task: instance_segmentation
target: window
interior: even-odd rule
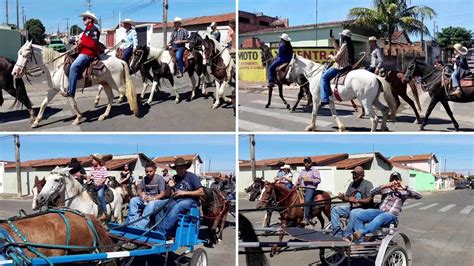
[[[248,18],[240,17],[239,18],[239,23],[250,24],[250,20]]]
[[[259,21],[259,25],[262,26],[264,26],[269,27],[270,25],[270,23],[266,21]]]

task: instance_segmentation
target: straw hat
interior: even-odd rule
[[[175,169],[179,166],[185,166],[187,170],[192,164],[192,162],[184,159],[185,158],[179,157],[177,159],[176,157],[174,164],[169,166],[173,169]]]
[[[368,39],[368,41],[377,41],[377,38],[374,36],[370,36]]]
[[[280,37],[280,39],[282,39],[286,41],[291,41],[291,38],[287,35],[289,34],[283,33]]]
[[[100,154],[95,153],[95,154],[90,155],[91,159],[96,160],[98,162],[103,164],[105,159],[105,156]]]
[[[468,49],[461,44],[460,43],[456,43],[453,47],[456,51],[462,55],[466,55],[468,53]]]
[[[344,36],[351,37],[352,35],[351,31],[347,29],[345,29],[340,33],[339,34]]]
[[[175,23],[182,23],[182,18],[178,17],[175,17],[173,21]]]
[[[89,11],[87,11],[83,13],[79,16],[82,17],[88,17],[93,19],[96,24],[98,23],[98,20],[95,14]]]
[[[135,21],[134,23],[130,18],[126,18],[126,19],[122,21],[122,25],[123,24],[135,25]]]
[[[279,168],[283,170],[284,169],[286,169],[291,170],[291,166],[287,164],[286,164],[283,166]]]

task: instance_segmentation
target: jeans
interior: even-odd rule
[[[459,68],[455,70],[454,71],[451,76],[452,84],[452,86],[453,88],[460,87],[460,75]]]
[[[107,212],[105,196],[106,187],[107,186],[103,185],[96,188],[96,189],[98,196],[100,205],[99,203],[99,205],[100,209],[105,213]]]
[[[123,60],[128,63],[129,63],[129,61],[132,55],[133,51],[133,46],[131,46],[125,49],[124,50],[123,56]]]
[[[179,73],[183,73],[184,69],[184,65],[183,60],[184,55],[185,47],[180,47],[176,48],[176,57],[179,71],[181,72]]]
[[[127,223],[132,222],[138,219],[143,216],[148,216],[150,215],[167,204],[168,199],[160,200],[154,200],[146,203],[141,197],[135,197],[130,200],[129,209],[129,213],[127,219]],[[147,228],[150,221],[150,217],[147,217],[131,225],[132,226],[138,228],[143,229]],[[142,214],[140,215],[140,210],[143,210]],[[159,213],[164,212],[162,209]]]
[[[305,188],[304,202],[307,203],[313,202],[315,194],[315,189],[313,188]],[[305,206],[304,209],[304,217],[307,221],[311,220],[312,216],[312,214],[313,206]]]
[[[268,73],[267,74],[269,78],[269,83],[275,83],[275,73],[277,68],[285,62],[280,58],[278,56],[270,65],[268,69]]]
[[[74,96],[76,91],[77,84],[77,80],[81,79],[81,74],[83,70],[85,65],[89,63],[89,62],[93,60],[88,56],[84,54],[79,54],[79,56],[75,59],[70,68],[69,79],[69,87],[67,93],[70,96]]]
[[[286,186],[288,189],[292,189],[293,185],[292,183],[288,182],[286,185]]]
[[[157,230],[164,235],[168,235],[169,236],[173,235],[176,228],[178,224],[179,214],[186,214],[193,207],[198,207],[198,202],[191,198],[181,198],[183,199],[173,200],[169,207],[170,209],[165,217],[166,212],[161,212],[157,214],[155,218],[155,222],[159,223]]]
[[[331,67],[325,71],[321,78],[320,83],[321,93],[321,98],[322,102],[329,102],[330,91],[331,89],[330,84],[330,80],[337,76],[339,72],[339,70],[332,67]]]
[[[366,210],[361,208],[351,209],[349,216],[349,219],[347,220],[347,224],[343,234],[343,237],[347,238],[348,237],[355,231],[354,228],[355,220],[359,212],[365,211]]]
[[[331,208],[331,223],[333,234],[336,237],[342,237],[342,232],[341,227],[340,218],[348,218],[350,213],[351,209],[349,204],[343,204],[339,205],[333,205]]]
[[[382,211],[377,209],[368,209],[361,211],[354,215],[355,216],[354,225],[354,231],[360,231],[364,235],[370,233],[372,233],[382,226],[397,222],[397,217],[391,213]],[[364,223],[369,223],[367,224],[364,227]]]

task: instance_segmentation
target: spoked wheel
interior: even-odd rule
[[[346,259],[347,258],[346,254],[343,250],[339,249],[335,249],[321,248],[319,251],[320,260],[323,266],[333,266],[342,264]]]
[[[206,266],[208,265],[208,261],[207,254],[204,249],[201,248],[197,248],[193,253],[193,255],[191,259],[190,266]]]
[[[408,266],[408,256],[405,249],[399,245],[388,248],[382,263],[383,266]]]

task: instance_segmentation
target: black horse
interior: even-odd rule
[[[15,79],[11,73],[16,62],[12,60],[5,57],[0,56],[0,106],[2,106],[4,102],[3,93],[2,89],[8,93],[15,98],[15,100],[12,107],[20,103],[27,108],[30,116],[30,121],[33,122],[35,118],[35,114],[33,109],[32,104],[27,94],[25,85],[22,79]]]
[[[448,101],[463,103],[474,101],[474,87],[463,88],[464,93],[462,97],[457,97],[449,96],[445,87],[447,84],[443,84],[443,80],[448,78],[443,78],[444,71],[422,62],[415,59],[408,67],[405,73],[405,81],[408,82],[415,77],[420,77],[423,84],[423,90],[428,91],[431,98],[430,102],[425,114],[422,124],[420,126],[420,130],[424,130],[430,115],[432,111],[439,101],[440,101],[449,117],[450,117],[456,131],[459,131],[459,125],[455,119],[451,109],[448,103]]]
[[[296,102],[291,109],[293,111],[295,111],[300,101],[304,97],[305,93],[308,97],[307,106],[308,109],[312,102],[312,97],[309,91],[309,83],[304,75],[300,75],[296,81],[300,86],[300,90],[298,94],[298,97]],[[275,59],[272,54],[270,47],[265,45],[260,46],[261,52],[261,56],[262,64],[268,72],[268,68]],[[283,83],[281,82],[286,82],[277,76],[278,74],[276,74],[276,83],[278,87],[279,91],[279,95],[286,107],[290,109],[290,105],[285,101],[283,94]],[[268,104],[264,107],[268,108],[271,104],[271,101],[273,88],[269,87]]]
[[[244,189],[245,193],[249,193],[249,201],[253,202],[257,200],[260,196],[264,187],[265,183],[265,181],[261,178],[256,178],[248,187]],[[272,212],[274,211],[270,210],[267,210],[266,213],[264,220],[263,226],[266,227],[270,227]],[[267,203],[271,206],[275,204],[274,200],[272,199]]]

